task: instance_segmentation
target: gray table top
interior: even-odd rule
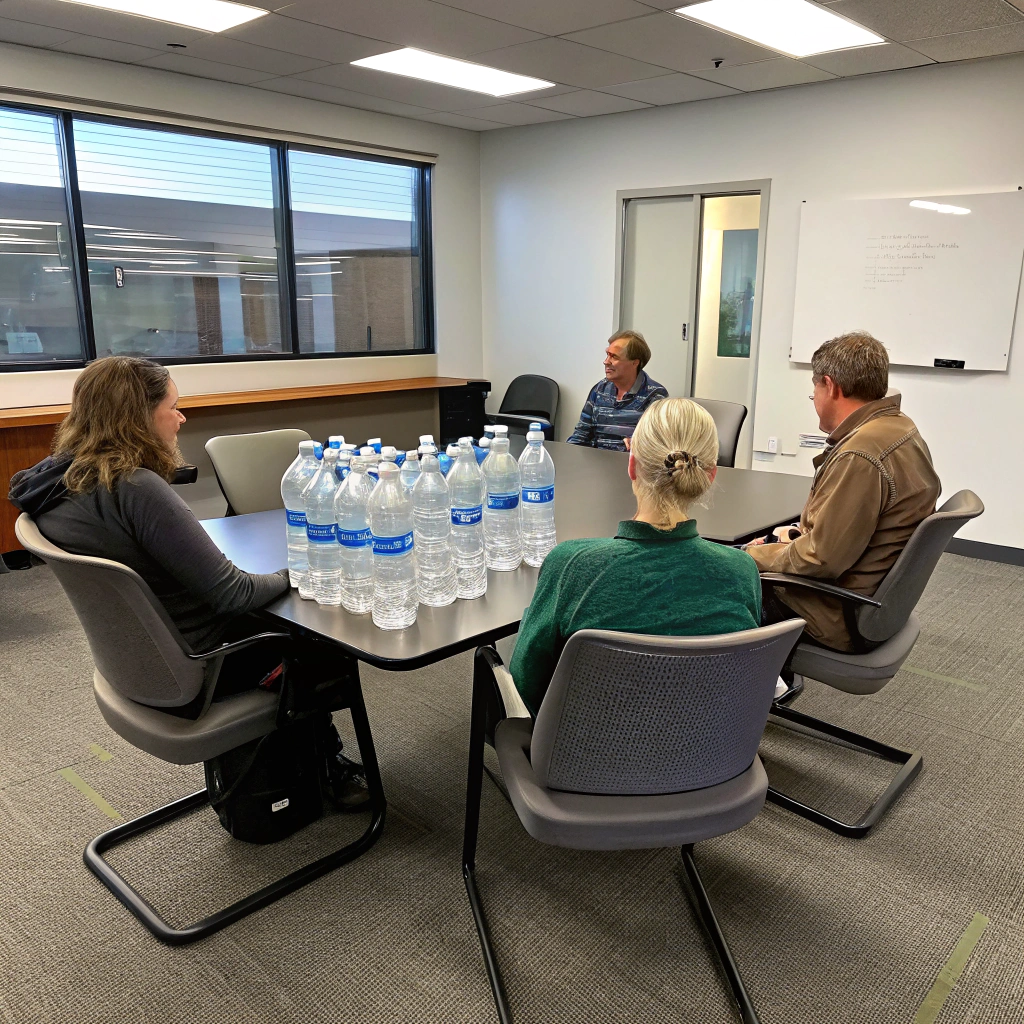
[[[445,608],[419,607],[417,622],[407,630],[385,631],[373,626],[369,615],[357,616],[300,599],[294,590],[265,608],[270,615],[339,644],[360,659],[391,670],[413,669],[514,633],[535,589],[538,570],[524,565],[514,572],[488,572],[488,589],[485,597],[472,601],[459,600]],[[554,442],[548,445],[556,467],[556,521],[558,540],[614,535],[618,521],[631,518],[636,507],[626,470],[627,455]],[[797,518],[809,491],[810,478],[722,467],[703,506],[691,509],[703,538],[731,544]],[[240,568],[255,573],[276,571],[286,565],[286,541],[283,509],[201,522],[219,548]]]

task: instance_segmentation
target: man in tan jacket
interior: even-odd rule
[[[815,476],[798,528],[791,528],[794,539],[777,543],[753,542],[747,549],[761,572],[775,572],[820,578],[869,596],[874,593],[920,522],[934,511],[940,485],[927,447],[912,420],[900,411],[900,394],[887,397],[889,357],[882,343],[863,331],[834,338],[820,346],[812,357],[813,400],[821,431],[828,433],[825,450],[814,459]],[[809,636],[826,647],[845,652],[853,649],[840,601],[802,589],[777,587],[765,605],[766,618],[772,622],[794,613],[806,619]]]

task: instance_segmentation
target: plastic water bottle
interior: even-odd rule
[[[457,577],[457,596],[462,599],[474,599],[485,595],[487,587],[487,569],[485,557],[482,518],[482,507],[485,496],[484,477],[474,455],[471,439],[467,437],[459,439],[460,454],[447,479],[451,503],[451,537]]]
[[[478,464],[481,464],[490,452],[490,447],[493,439],[485,435],[480,438],[474,448]]]
[[[397,465],[397,449],[393,446],[382,446],[380,450],[381,461],[387,461]]]
[[[323,445],[319,442],[314,442],[315,450],[314,448],[316,460],[322,460],[323,456]]]
[[[507,440],[508,438],[509,429],[507,425],[501,424],[493,426],[494,434],[494,441],[503,438]],[[493,441],[492,446],[493,448]]]
[[[433,435],[427,434],[419,435],[419,445],[421,446],[428,445],[436,447]]]
[[[520,455],[519,466],[521,481],[521,525],[524,562],[532,566],[540,566],[547,554],[557,544],[556,535],[554,495],[555,491],[555,467],[550,455],[545,448],[543,432],[531,430],[527,435],[527,446]]]
[[[410,451],[406,453],[405,460],[402,465],[400,475],[401,480],[407,492],[411,493],[413,487],[421,472],[420,456],[418,451]]]
[[[367,439],[366,446],[371,447],[377,455],[381,455],[382,447],[381,438],[378,437]]]
[[[397,465],[401,468],[404,464],[406,456],[406,452],[401,450],[396,450],[396,456],[395,461]]]
[[[484,435],[489,441],[493,441],[495,434],[495,425],[491,424],[486,424],[484,427]]]
[[[419,477],[412,490],[413,514],[417,577],[417,590],[419,602],[430,607],[443,607],[455,601],[457,594],[455,565],[451,548],[450,499],[449,489],[435,456],[429,455],[424,458]]]
[[[352,452],[341,446],[338,451],[338,459],[336,469],[336,475],[340,483],[346,478],[350,470]]]
[[[486,503],[483,514],[483,527],[487,569],[515,570],[522,562],[523,550],[519,507],[521,486],[519,467],[515,459],[509,452],[508,438],[497,435],[491,447],[491,452],[480,468],[486,481]]]
[[[340,572],[341,564],[341,550],[337,542],[334,503],[339,483],[336,474],[338,449],[328,447],[316,475],[307,486],[303,494],[306,505],[306,527],[308,543],[309,583],[312,598],[320,605],[339,605],[341,601]],[[304,595],[300,587],[300,597]]]
[[[374,570],[372,621],[379,628],[389,630],[408,628],[416,621],[418,603],[414,546],[412,501],[401,485],[399,469],[392,462],[380,465],[380,478],[370,497],[369,504]]]
[[[354,614],[364,614],[371,611],[373,595],[373,556],[368,514],[368,503],[374,487],[366,472],[367,465],[361,456],[355,456],[344,483],[337,491],[334,503],[337,538],[341,554],[340,586],[342,607]]]
[[[306,523],[306,509],[302,495],[305,488],[319,469],[315,453],[315,441],[302,441],[298,447],[298,455],[283,476],[281,483],[281,496],[286,511],[289,581],[293,588],[304,588],[308,570]]]
[[[359,455],[368,460],[366,464],[368,476],[375,484],[379,477],[377,470],[379,460],[379,456],[371,446],[365,446],[360,449]]]
[[[328,439],[328,446],[331,448],[341,449],[345,442],[344,435],[331,435]]]
[[[446,477],[460,452],[458,444],[452,443],[447,446],[445,454],[448,461],[447,466],[441,465],[441,471]],[[439,464],[441,463],[441,459],[439,455]]]

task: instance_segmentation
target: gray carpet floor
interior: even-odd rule
[[[47,568],[0,575],[0,1020],[14,1024],[141,1022],[409,1022],[492,1022],[495,1017],[459,870],[470,688],[470,654],[406,675],[363,669],[363,683],[390,803],[385,836],[367,855],[205,941],[181,949],[154,941],[82,865],[81,849],[112,821],[59,772],[70,768],[126,819],[201,787],[202,769],[167,765],[137,751],[108,729],[93,702],[89,648],[66,599]],[[765,1024],[915,1022],[920,1007],[976,913],[989,922],[936,1019],[942,1024],[1024,1022],[1024,665],[1020,655],[1024,609],[1024,569],[945,555],[919,608],[925,628],[906,668],[875,697],[852,697],[811,682],[796,707],[925,755],[925,769],[882,824],[865,841],[844,840],[770,804],[748,828],[697,847],[698,864]],[[529,838],[495,787],[485,780],[478,878],[519,1022],[728,1022],[735,1018],[680,879],[679,852],[580,853],[544,847]],[[206,809],[118,850],[114,862],[170,920],[183,923],[251,890],[361,830],[366,818],[333,816],[272,847],[252,847],[232,841]],[[843,749],[769,727],[761,752],[774,782],[840,812],[855,813],[883,787],[891,768]]]

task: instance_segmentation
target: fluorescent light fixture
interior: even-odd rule
[[[708,0],[675,10],[675,14],[707,25],[792,56],[797,57],[836,50],[885,43],[884,38],[845,18],[805,0]]]
[[[941,213],[959,215],[965,215],[971,213],[970,209],[947,204],[943,204],[930,201],[915,200],[910,202],[911,207],[933,211]]]
[[[223,0],[124,0],[63,0],[115,12],[133,15],[182,26],[212,32],[220,32],[248,22],[270,13],[266,10]]]
[[[5,219],[0,217],[0,225],[31,225],[54,226],[61,226],[61,222],[48,222],[29,220]]]
[[[355,66],[363,67],[498,97],[530,92],[551,87],[555,83],[512,73],[478,64],[439,55],[412,48],[405,48],[350,62]]]

